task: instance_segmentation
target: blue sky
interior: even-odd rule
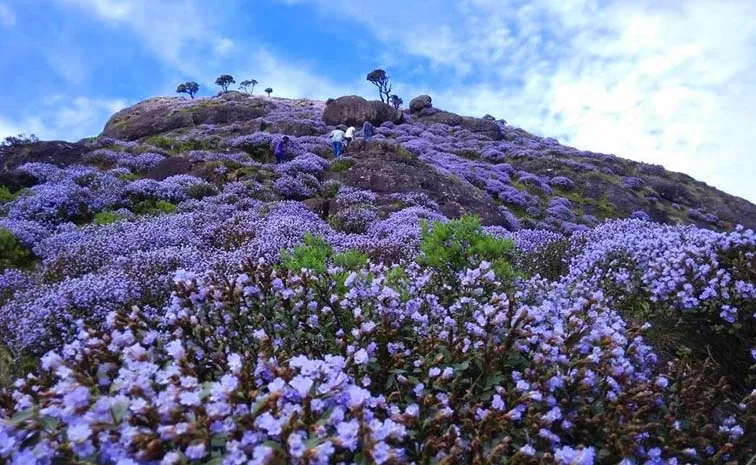
[[[438,107],[477,117],[488,113],[540,135],[551,136],[576,147],[663,165],[756,202],[756,129],[753,119],[756,97],[756,2],[720,0],[541,0],[521,1],[487,0],[423,1],[287,0],[0,0],[0,137],[21,132],[69,140],[97,134],[114,111],[154,95],[173,95],[177,82],[197,80],[203,96],[215,93],[214,78],[223,73],[260,81],[258,88],[273,87],[275,96],[325,98],[354,93],[375,98],[375,89],[365,81],[365,74],[378,66],[389,70],[396,91],[407,103],[414,95],[429,93]]]

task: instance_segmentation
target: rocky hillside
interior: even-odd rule
[[[69,166],[88,157],[106,157],[108,151],[137,155],[156,154],[162,160],[145,175],[149,178],[163,179],[171,175],[189,173],[212,181],[221,165],[230,179],[259,181],[270,188],[278,177],[270,165],[246,166],[238,158],[251,155],[256,162],[271,162],[270,144],[284,134],[293,138],[292,155],[313,154],[328,159],[333,158],[326,134],[338,124],[358,126],[367,119],[377,126],[377,136],[366,145],[359,137],[345,160],[328,169],[326,177],[354,187],[372,190],[378,195],[379,215],[384,217],[396,204],[391,195],[416,192],[426,194],[449,218],[470,212],[481,217],[484,224],[505,226],[509,229],[534,228],[568,233],[588,228],[605,219],[632,217],[672,224],[691,224],[712,229],[729,229],[738,224],[756,228],[756,206],[740,198],[731,196],[681,173],[668,172],[662,166],[635,162],[612,155],[584,151],[562,145],[556,139],[539,137],[487,115],[482,118],[466,117],[436,109],[428,95],[413,99],[408,110],[398,111],[387,105],[351,95],[327,102],[256,97],[234,91],[214,98],[152,98],[118,112],[109,119],[100,137],[75,143],[43,142],[4,149],[2,181],[13,190],[31,185],[34,181],[13,170],[29,160]],[[326,198],[315,193],[295,196],[326,219],[329,212]]]
[[[352,96],[326,102],[262,98],[233,92],[211,99],[153,98],[114,114],[99,137],[73,143],[21,140],[2,148],[0,176],[0,465],[55,463],[150,464],[419,464],[602,465],[753,464],[756,451],[756,239],[755,226],[756,206],[677,173],[603,154],[584,152],[535,136],[492,117],[465,117],[435,109],[427,95],[413,99],[407,112]],[[371,120],[378,131],[370,142],[359,137],[342,159],[334,160],[326,133],[339,124],[358,125]],[[275,165],[271,147],[286,134],[290,137],[289,161]]]

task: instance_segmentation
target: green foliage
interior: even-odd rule
[[[245,80],[241,82],[239,88],[245,92],[250,93],[250,94],[254,92],[254,88],[257,83],[259,82],[254,79],[250,79],[252,80]]]
[[[390,78],[383,69],[376,69],[367,74],[366,80],[376,86],[378,89],[381,102],[390,103],[391,89]]]
[[[514,243],[508,239],[501,239],[485,234],[478,218],[471,216],[464,216],[443,224],[439,222],[429,226],[427,222],[423,222],[420,248],[422,253],[419,259],[420,263],[435,269],[448,276],[465,269],[477,267],[481,262],[486,261],[491,263],[491,269],[496,273],[497,277],[505,282],[514,278],[514,272],[511,265],[515,250]]]
[[[365,254],[355,250],[349,250],[335,255],[332,247],[321,237],[307,233],[303,244],[296,247],[291,251],[283,251],[281,255],[283,267],[292,272],[300,272],[306,269],[312,271],[315,278],[319,283],[318,287],[323,290],[328,289],[334,286],[336,290],[343,292],[345,288],[345,282],[350,273],[363,268],[368,262],[368,258]],[[341,267],[341,271],[331,274],[327,272],[329,264]]]
[[[141,176],[137,174],[133,173],[128,173],[124,174],[118,175],[118,179],[124,181],[129,182],[141,179]]]
[[[347,170],[352,167],[355,163],[354,159],[346,158],[342,158],[331,162],[330,169],[335,172],[342,172]]]
[[[230,84],[232,84],[236,82],[232,76],[227,74],[223,74],[216,79],[215,84],[221,87],[222,88],[222,92],[224,93],[228,92],[228,88]]]
[[[18,193],[11,193],[9,189],[4,185],[0,185],[0,203],[4,203],[12,201],[16,199],[18,195]]]
[[[132,210],[134,213],[144,215],[156,215],[174,213],[176,210],[176,205],[168,201],[151,199],[147,199],[140,202],[136,203]]]
[[[117,213],[109,210],[105,210],[95,214],[94,218],[93,223],[99,225],[105,225],[113,223],[123,218]]]
[[[398,95],[394,94],[390,96],[390,102],[393,107],[398,110],[401,106],[403,103],[403,99],[401,99]]]
[[[189,95],[193,99],[195,95],[199,90],[199,86],[195,81],[190,81],[178,85],[176,91],[178,93],[185,93]]]
[[[341,187],[341,183],[335,182],[328,182],[323,184],[324,189],[323,194],[325,198],[330,199],[335,198],[339,191]]]
[[[191,186],[187,189],[187,195],[191,198],[199,200],[205,197],[210,196],[217,194],[217,189],[211,184],[202,183],[200,184],[195,184]]]
[[[191,138],[184,140],[180,140],[167,136],[158,135],[147,138],[144,142],[155,147],[165,150],[171,153],[179,153],[194,150],[214,150],[219,148],[220,144],[220,140],[212,138],[204,139],[197,139]]]
[[[348,250],[348,251],[338,254],[333,257],[333,264],[349,270],[356,270],[366,266],[369,258],[364,253],[354,250]]]
[[[283,251],[281,254],[283,266],[290,271],[298,272],[304,269],[309,269],[316,273],[324,273],[327,268],[328,259],[333,255],[333,248],[321,237],[306,233],[303,244],[294,248],[292,251]]]
[[[16,268],[21,269],[28,268],[32,262],[32,256],[30,252],[20,244],[14,234],[5,228],[0,228],[0,272],[10,268]]]

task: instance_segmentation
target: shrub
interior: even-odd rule
[[[136,203],[132,209],[136,214],[147,215],[157,215],[174,213],[177,207],[176,204],[163,200],[158,200],[151,198]]]
[[[342,157],[338,159],[331,162],[330,167],[331,171],[336,172],[342,172],[347,170],[352,167],[355,163],[355,159],[348,157]]]
[[[401,106],[403,103],[403,99],[402,99],[398,96],[394,94],[390,96],[390,102],[393,107],[398,110]]]
[[[15,200],[17,196],[17,193],[11,193],[7,186],[3,185],[0,185],[0,203],[6,203]]]
[[[514,273],[510,264],[514,256],[514,244],[511,240],[498,238],[485,234],[479,220],[469,215],[444,223],[435,223],[431,226],[423,222],[420,246],[421,254],[419,262],[424,265],[440,271],[449,276],[468,268],[475,268],[484,262],[489,262],[492,269],[498,278],[507,280],[512,278]]]
[[[122,219],[121,215],[113,211],[105,210],[95,214],[93,222],[98,225],[105,225],[113,223]]]
[[[27,268],[31,262],[31,255],[29,251],[21,245],[15,235],[5,228],[0,228],[0,272],[10,268]]]
[[[198,200],[210,196],[218,194],[217,188],[213,184],[207,183],[197,183],[199,184],[194,184],[188,187],[187,192],[188,197]]]

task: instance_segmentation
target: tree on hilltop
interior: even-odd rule
[[[403,103],[403,99],[402,99],[395,94],[392,94],[390,100],[391,105],[393,105],[395,109],[399,109]]]
[[[270,95],[273,91],[273,89],[269,87],[264,90],[264,91],[268,96],[269,98],[270,96]]]
[[[227,74],[225,74],[220,76],[216,79],[215,83],[222,88],[223,93],[227,93],[229,85],[234,83],[236,82],[232,76]]]
[[[189,81],[178,85],[176,91],[178,93],[185,93],[189,95],[193,99],[195,95],[199,89],[199,85],[193,81]]]
[[[253,93],[254,92],[254,88],[258,83],[259,82],[254,79],[250,79],[252,80],[246,80],[241,82],[239,88],[245,92],[249,93]]]
[[[376,69],[367,74],[367,80],[373,84],[378,88],[379,92],[379,96],[382,102],[389,103],[390,99],[391,86],[389,82],[390,78],[383,69]]]

